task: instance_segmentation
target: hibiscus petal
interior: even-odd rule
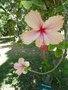
[[[23,69],[19,69],[15,72],[20,76],[23,72]]]
[[[44,24],[45,29],[46,27],[47,32],[51,31],[52,32],[58,31],[62,28],[64,21],[62,16],[60,15],[55,16],[51,17],[47,20],[46,21]]]
[[[39,32],[37,32],[33,30],[26,32],[21,35],[21,38],[25,45],[26,43],[27,45],[31,43],[39,36]]]
[[[25,20],[30,27],[34,29],[35,29],[35,30],[40,28],[41,25],[42,27],[43,22],[41,18],[40,13],[37,11],[32,11],[32,10],[25,16]]]
[[[61,33],[57,32],[51,32],[53,33],[48,33],[47,36],[49,40],[50,44],[58,44],[62,41],[64,37]]]
[[[36,46],[40,48],[43,43],[43,35],[40,35],[36,40],[35,42]]]
[[[19,58],[18,62],[20,63],[18,64],[23,64],[24,62],[24,58]]]
[[[26,60],[24,65],[27,67],[29,67],[30,63],[27,61]]]
[[[19,68],[19,64],[17,63],[15,63],[14,66],[15,69],[18,69]]]
[[[44,40],[45,44],[45,45],[49,45],[49,43],[50,45],[49,40],[46,34],[44,34],[44,38],[45,42]]]

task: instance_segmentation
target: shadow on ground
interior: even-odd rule
[[[17,62],[20,57],[26,58],[24,59],[27,60],[31,63],[31,67],[36,70],[40,70],[39,67],[41,67],[41,63],[40,65],[41,61],[41,57],[40,59],[41,55],[40,53],[41,51],[34,46],[34,44],[28,46],[24,46],[20,44],[14,44],[12,45],[8,45],[0,47],[2,48],[11,47],[13,48],[6,53],[6,54],[8,58],[5,63],[3,63],[0,67],[0,73],[1,71],[0,76],[0,86],[2,86],[6,84],[9,84],[15,87],[15,88],[19,88],[20,86],[21,90],[30,90],[32,87],[33,89],[32,90],[36,90],[38,86],[37,82],[38,83],[39,83],[41,79],[41,77],[33,73],[33,75],[31,72],[27,72],[29,73],[25,75],[21,75],[18,80],[18,77],[15,73],[15,71],[13,67],[14,63]],[[2,44],[3,43],[6,43],[4,42],[3,41],[7,41],[7,39],[5,40],[2,39]]]

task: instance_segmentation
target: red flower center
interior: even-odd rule
[[[45,29],[47,28],[43,28],[41,25],[39,32],[40,32],[40,34],[46,33]]]

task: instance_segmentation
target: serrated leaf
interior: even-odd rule
[[[49,51],[53,51],[53,49],[57,46],[55,45],[49,45],[48,48]]]
[[[20,9],[22,6],[26,9],[30,9],[32,5],[32,2],[30,1],[21,1],[20,4]]]
[[[40,2],[38,1],[40,0],[31,0],[32,4],[33,4],[37,6],[42,7],[42,3]]]
[[[60,49],[64,48],[63,47],[64,42],[61,42],[58,46],[57,48]]]
[[[63,45],[64,45],[64,49],[67,49],[68,47],[68,41],[65,42],[65,46],[64,44],[64,40],[63,42],[61,42],[58,46],[59,49],[63,49]]]
[[[58,49],[58,47],[54,53],[56,57],[60,57],[63,53],[62,49]]]

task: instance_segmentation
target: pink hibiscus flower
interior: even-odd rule
[[[21,38],[25,45],[26,43],[27,45],[31,43],[35,40],[37,40],[35,42],[36,46],[40,48],[40,46],[43,51],[46,50],[47,50],[47,46],[50,44],[54,44],[52,45],[57,44],[58,44],[62,41],[63,37],[63,34],[62,36],[60,32],[57,32],[62,28],[64,21],[62,16],[60,15],[55,16],[51,17],[47,20],[45,21],[47,22],[43,22],[43,20],[42,20],[39,12],[37,11],[32,11],[32,10],[25,16],[25,20],[28,25],[32,28],[33,28],[31,31],[25,32],[21,35]]]
[[[29,65],[30,65],[28,61],[24,61],[24,59],[23,58],[19,58],[18,63],[16,63],[14,64],[14,68],[18,70],[15,72],[19,75],[23,74],[21,73],[26,74],[27,73],[24,69],[25,67],[29,67]]]

